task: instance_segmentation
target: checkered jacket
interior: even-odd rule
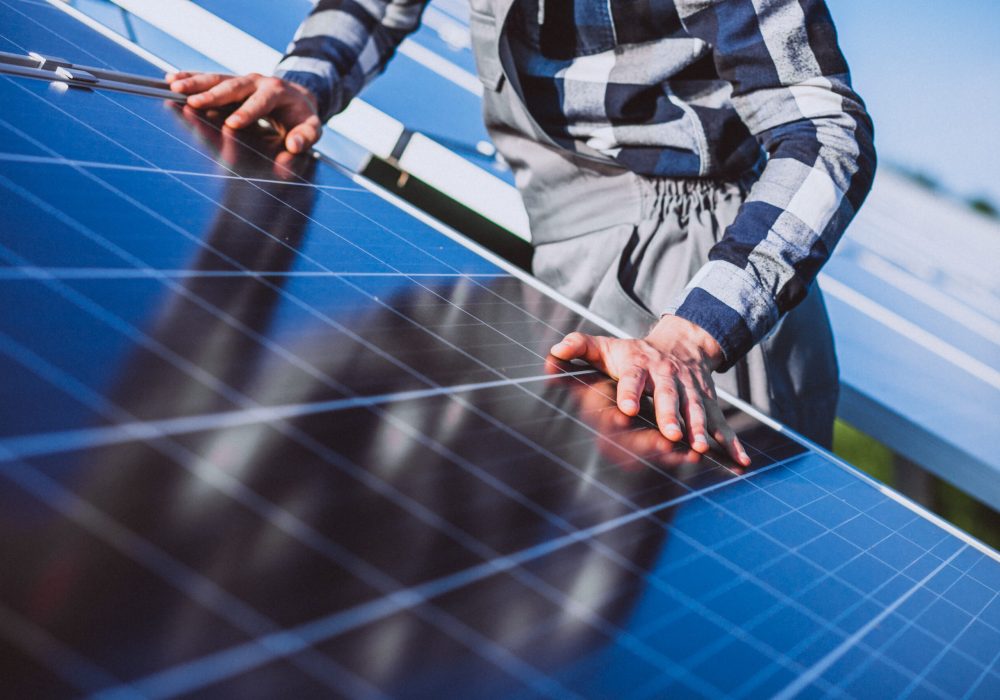
[[[679,298],[666,309],[701,326],[720,343],[727,368],[773,329],[783,314],[800,302],[870,189],[875,167],[872,124],[861,100],[851,87],[848,67],[838,47],[833,24],[824,0],[672,0],[633,2],[617,0],[516,0],[513,12],[493,12],[505,22],[525,103],[543,131],[564,148],[605,158],[643,175],[735,179],[766,160],[763,170],[738,215]],[[297,34],[276,74],[312,88],[326,117],[337,112],[383,68],[403,38],[417,27],[426,0],[320,0]],[[510,8],[512,0],[473,0],[473,9],[482,4]]]

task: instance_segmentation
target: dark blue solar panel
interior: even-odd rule
[[[734,408],[730,416],[755,460],[748,472],[662,440],[647,415],[629,420],[616,411],[610,382],[582,368],[546,364],[545,351],[558,336],[587,323],[550,296],[443,235],[323,161],[274,166],[275,144],[263,133],[224,139],[214,124],[147,98],[96,92],[56,92],[44,82],[0,77],[3,105],[0,148],[0,374],[0,675],[10,696],[269,697],[756,697],[797,695],[995,697],[1000,686],[1000,564],[995,553],[942,526],[894,495]],[[56,36],[82,31],[71,19],[37,3],[0,1],[5,34],[21,12],[40,12]],[[75,39],[100,56],[109,42],[84,32]]]
[[[161,72],[128,49],[96,36],[93,30],[77,22],[67,21],[64,13],[44,0],[3,0],[0,6],[4,22],[0,27],[0,51],[23,54],[32,51],[59,57],[72,57],[77,64],[118,70],[142,75],[159,76]]]

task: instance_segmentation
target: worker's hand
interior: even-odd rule
[[[701,328],[680,317],[668,315],[663,317],[644,339],[621,339],[603,336],[593,336],[577,332],[568,335],[551,349],[552,356],[565,360],[581,358],[617,381],[617,407],[623,413],[632,417],[639,412],[641,398],[646,391],[652,393],[657,426],[667,440],[678,441],[684,437],[679,418],[683,417],[689,443],[696,452],[705,453],[710,449],[708,436],[712,437],[739,465],[750,466],[750,460],[732,429],[726,422],[719,404],[711,374],[721,363],[722,353],[717,341]]]
[[[305,152],[318,141],[322,133],[322,125],[317,112],[316,96],[307,88],[298,84],[254,73],[243,76],[234,76],[209,73],[178,72],[166,74],[166,79],[172,91],[188,95],[187,104],[194,109],[218,108],[234,104],[242,103],[224,122],[226,127],[238,129],[251,125],[259,118],[269,117],[280,127],[286,130],[284,145],[289,152],[296,154]]]

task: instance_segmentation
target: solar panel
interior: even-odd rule
[[[144,96],[61,88],[46,81],[0,75],[0,207],[0,374],[0,672],[11,697],[51,696],[640,697],[886,696],[996,697],[1000,684],[1000,561],[997,554],[843,465],[733,406],[728,411],[754,461],[743,473],[716,454],[704,458],[658,437],[648,414],[629,420],[616,411],[609,381],[582,367],[547,363],[547,347],[569,329],[597,327],[533,282],[473,249],[325,159],[275,163],[276,142],[265,132],[226,138],[212,121]],[[23,0],[0,0],[3,50],[52,52],[76,62],[156,74],[53,7]]]

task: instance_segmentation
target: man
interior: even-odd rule
[[[837,394],[837,372],[831,332],[815,277],[869,190],[875,167],[871,120],[853,89],[824,0],[471,0],[472,42],[484,94],[484,119],[497,147],[512,166],[531,220],[535,274],[636,337],[623,339],[572,333],[551,349],[562,360],[582,358],[618,380],[618,408],[636,415],[643,392],[652,392],[658,427],[671,441],[686,438],[697,452],[707,452],[711,437],[743,465],[750,460],[718,408],[714,380],[822,445],[830,445]],[[294,154],[308,149],[320,137],[322,121],[339,111],[382,69],[402,39],[417,27],[425,0],[321,0],[299,31],[274,78],[181,73],[167,77],[173,90],[188,94],[191,107],[203,108],[243,102],[225,124],[238,129],[267,114],[288,126],[286,148]]]

